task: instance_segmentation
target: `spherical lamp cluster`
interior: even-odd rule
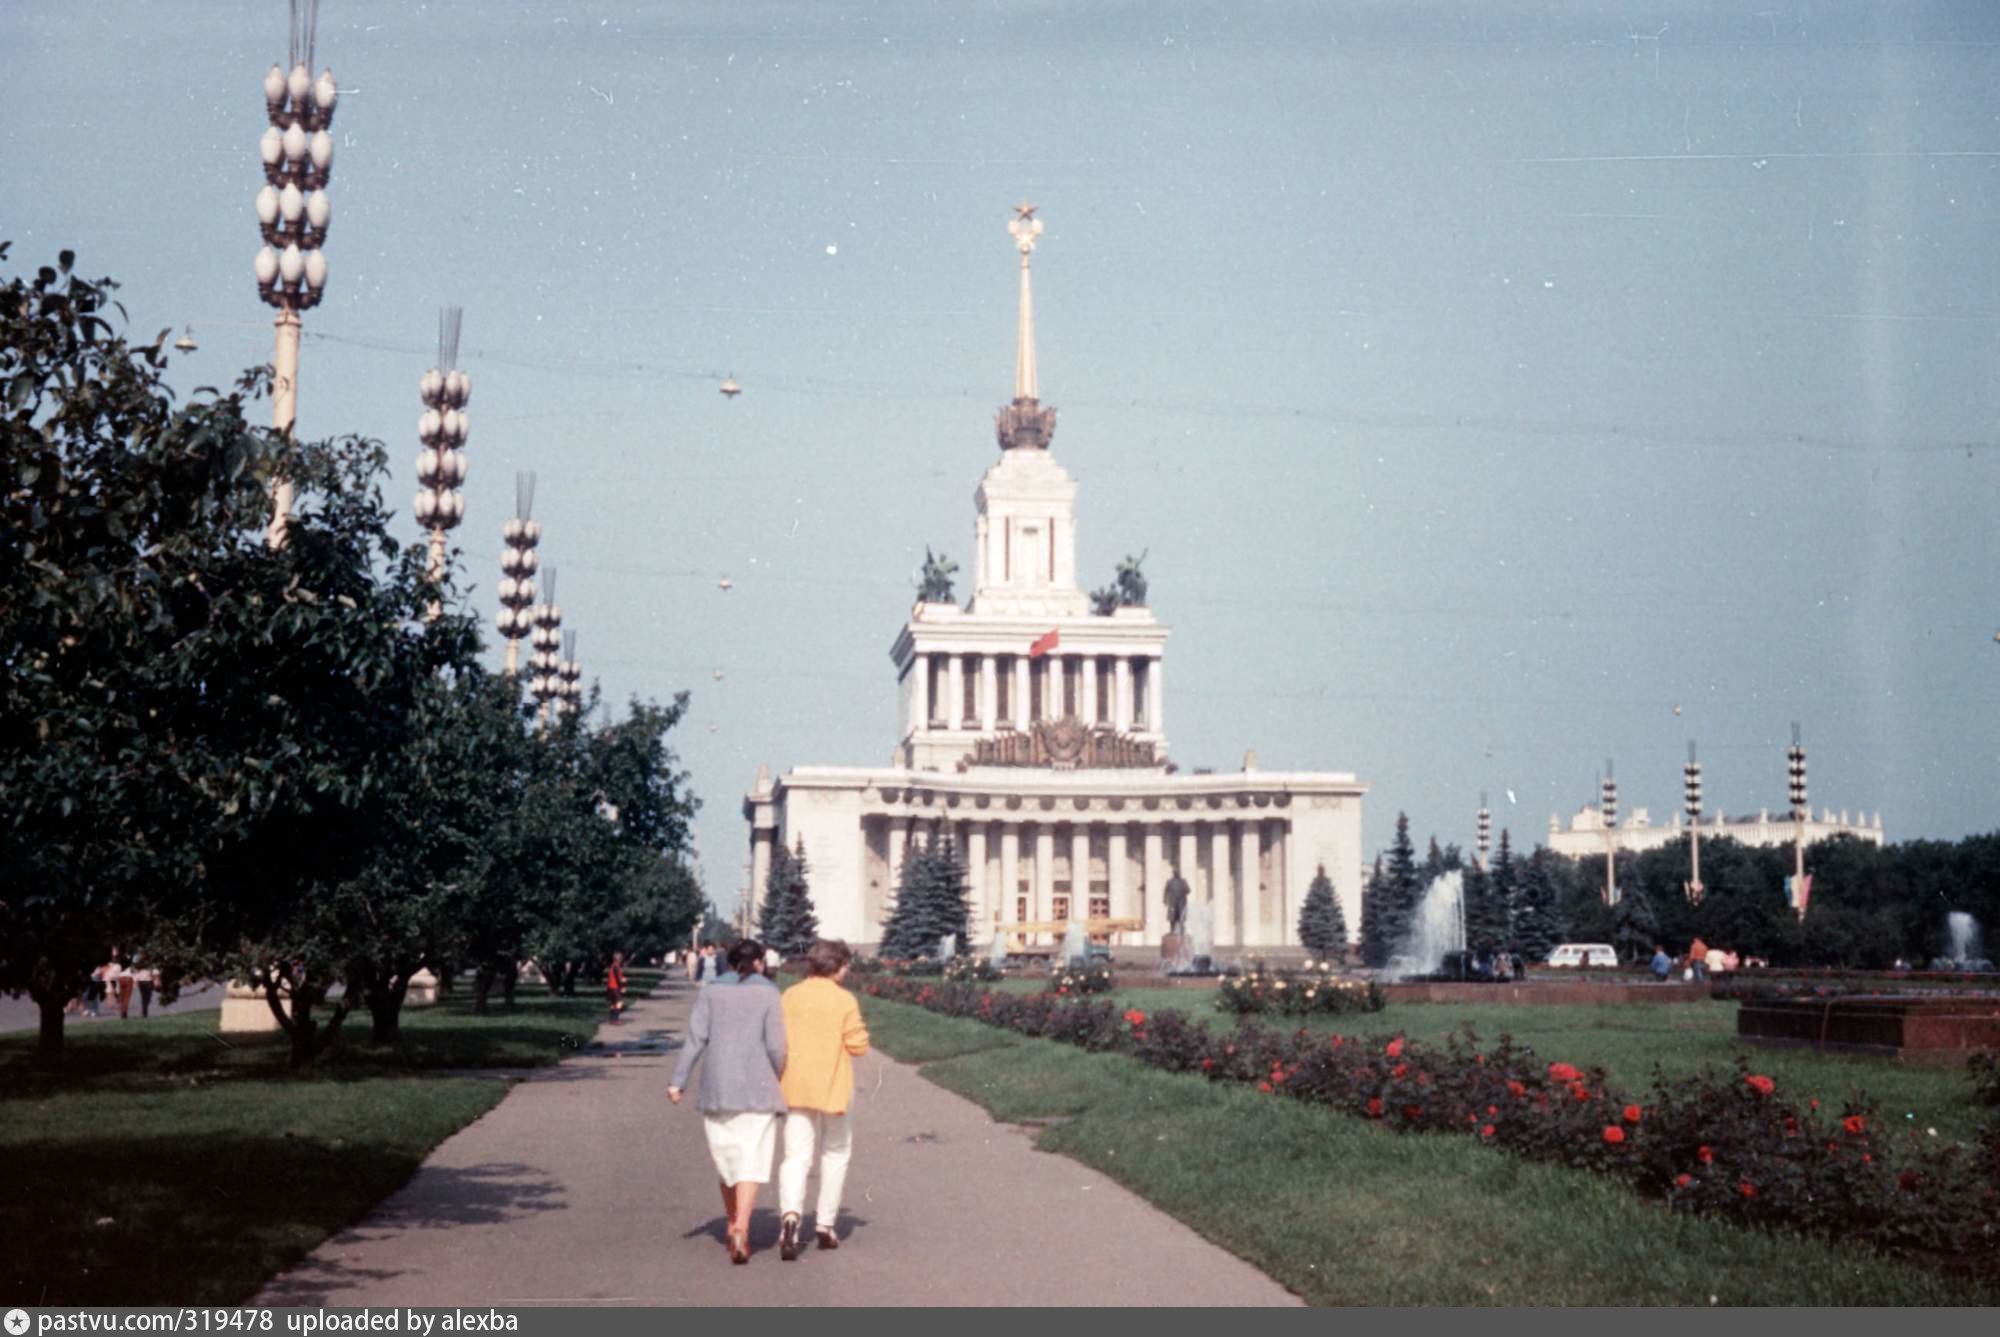
[[[530,638],[534,651],[529,660],[529,689],[546,712],[562,695],[564,659],[562,653],[562,607],[554,602],[556,573],[551,569],[545,581],[545,601],[529,610],[531,628]]]
[[[420,379],[420,393],[425,407],[419,418],[418,432],[423,448],[415,464],[420,489],[414,500],[413,515],[418,522],[440,532],[454,528],[464,519],[464,495],[457,490],[467,477],[468,465],[464,449],[469,432],[469,420],[464,408],[470,396],[470,378],[461,370],[432,367]]]
[[[255,257],[254,270],[260,294],[270,306],[292,311],[307,310],[320,303],[328,273],[322,248],[331,219],[327,188],[334,147],[329,131],[339,91],[330,70],[323,70],[315,81],[306,61],[299,61],[288,74],[275,63],[264,77],[264,92],[270,123],[258,144],[266,182],[254,200],[264,244]]]
[[[538,593],[535,575],[538,564],[537,548],[541,537],[541,525],[526,516],[526,505],[520,508],[523,513],[507,521],[503,527],[502,575],[497,592],[502,605],[497,618],[498,633],[509,641],[510,669],[519,641],[528,635],[534,625],[532,609]]]

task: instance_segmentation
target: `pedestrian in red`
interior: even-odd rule
[[[622,1024],[622,1015],[626,982],[623,952],[615,952],[606,975],[606,988],[611,1024],[616,1025]]]

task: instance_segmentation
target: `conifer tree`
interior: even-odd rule
[[[1372,968],[1379,968],[1386,964],[1389,955],[1388,946],[1382,934],[1381,917],[1382,902],[1387,894],[1387,885],[1382,856],[1378,854],[1371,874],[1363,889],[1359,948],[1363,964]]]
[[[1463,899],[1466,946],[1476,953],[1497,950],[1504,943],[1504,915],[1494,893],[1490,872],[1474,863],[1463,869],[1462,893]]]
[[[1341,905],[1323,865],[1320,865],[1311,883],[1301,908],[1298,932],[1301,944],[1314,955],[1333,960],[1344,960],[1347,948],[1347,930]]]
[[[1530,963],[1544,961],[1560,938],[1562,927],[1555,902],[1556,889],[1550,863],[1556,857],[1539,845],[1519,871],[1519,888],[1512,932],[1513,948]]]
[[[880,953],[886,958],[910,960],[932,956],[947,933],[954,937],[954,952],[962,954],[967,950],[970,912],[965,869],[948,835],[941,836],[927,846],[908,850],[895,904],[885,925]]]
[[[1395,838],[1388,855],[1383,894],[1377,913],[1377,930],[1382,943],[1383,964],[1401,946],[1408,934],[1423,887],[1410,835],[1407,813],[1398,813]]]
[[[1493,922],[1494,946],[1510,949],[1515,943],[1514,925],[1519,915],[1522,887],[1521,866],[1512,854],[1510,830],[1502,827],[1499,844],[1488,871]]]
[[[810,898],[808,865],[801,836],[797,839],[795,853],[778,844],[766,882],[766,898],[759,914],[759,931],[765,942],[787,957],[802,955],[818,937],[816,914]]]

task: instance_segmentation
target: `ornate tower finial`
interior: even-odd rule
[[[1017,369],[1013,402],[999,413],[995,425],[1002,450],[1023,447],[1046,449],[1054,432],[1055,410],[1039,408],[1030,269],[1030,257],[1044,229],[1034,204],[1025,201],[1014,208],[1015,216],[1007,226],[1020,254],[1019,314],[1017,337]]]

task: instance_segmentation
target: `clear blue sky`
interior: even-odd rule
[[[307,316],[299,428],[388,440],[405,495],[439,304],[466,307],[463,363],[475,377],[464,563],[487,616],[516,469],[538,471],[545,546],[584,666],[612,698],[694,694],[680,752],[706,805],[697,826],[711,894],[728,906],[744,874],[740,797],[759,764],[886,762],[898,726],[890,647],[927,543],[969,566],[973,486],[994,455],[990,416],[1010,391],[1014,281],[1008,206],[1032,197],[1049,227],[1036,263],[1043,396],[1062,411],[1054,450],[1080,481],[1081,570],[1092,585],[1140,549],[1169,642],[1168,733],[1183,766],[1352,769],[1367,781],[1370,850],[1405,809],[1419,830],[1468,844],[1481,790],[1523,845],[1588,801],[1610,756],[1626,805],[1669,815],[1687,739],[1700,741],[1711,810],[1781,809],[1790,721],[1804,725],[1815,806],[1882,811],[1892,839],[1992,830],[2000,771],[2000,571],[1993,534],[2000,498],[2000,9],[1985,3],[1170,4],[324,3],[318,47],[341,81],[327,303]],[[26,267],[73,246],[85,271],[118,275],[139,330],[196,322],[186,387],[268,358],[268,318],[251,281],[262,71],[286,50],[281,2],[13,3],[0,7],[0,229]]]

